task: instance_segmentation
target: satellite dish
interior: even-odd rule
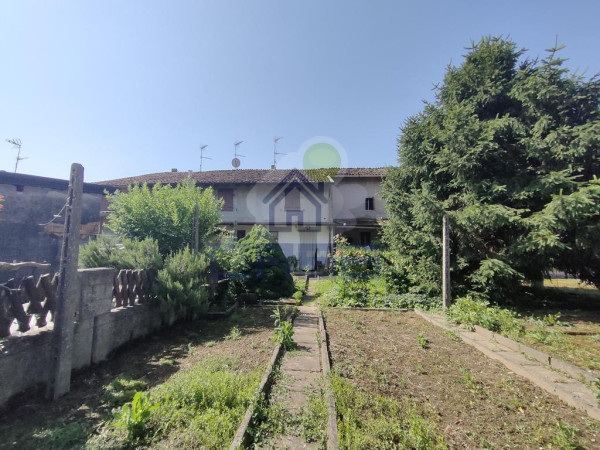
[[[231,163],[234,168],[238,168],[240,166],[241,162],[239,158],[236,157],[232,159]]]

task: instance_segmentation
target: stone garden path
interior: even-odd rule
[[[296,350],[288,352],[284,356],[280,369],[281,375],[279,379],[271,401],[283,406],[292,422],[299,422],[302,409],[307,403],[309,390],[318,389],[322,381],[320,357],[320,343],[317,339],[319,332],[319,318],[317,308],[310,306],[298,306],[299,313],[294,321],[294,340],[298,346]],[[286,435],[277,437],[272,448],[307,449],[313,449],[318,448],[316,444],[304,442],[301,436],[295,435],[292,428]],[[309,286],[308,297],[312,295],[312,286]]]

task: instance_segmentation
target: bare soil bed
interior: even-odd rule
[[[572,448],[600,448],[600,423],[588,418],[585,413],[574,409],[464,343],[455,335],[431,325],[413,313],[342,310],[326,310],[326,323],[333,363],[332,367],[340,380],[347,388],[335,388],[338,404],[338,420],[342,448],[358,448],[362,445],[381,448],[394,448],[409,439],[413,448]],[[404,438],[396,432],[389,432],[381,423],[368,429],[366,424],[361,432],[377,437],[356,437],[357,430],[381,413],[387,421],[406,414]],[[364,395],[342,418],[345,399],[338,394],[353,390]],[[401,411],[390,406],[389,398],[403,406]],[[344,436],[345,430],[350,430],[355,436]],[[348,425],[353,421],[359,425]]]
[[[228,319],[212,321],[201,320],[177,325],[173,328],[133,343],[122,349],[110,360],[90,368],[74,376],[71,392],[55,402],[47,402],[36,396],[22,396],[0,418],[0,449],[23,449],[82,448],[90,436],[96,433],[103,423],[112,417],[111,407],[105,400],[106,386],[120,376],[144,382],[148,389],[161,384],[174,374],[210,358],[230,358],[237,361],[235,370],[249,373],[265,367],[274,347],[272,340],[273,328],[270,308],[249,308],[237,312]]]

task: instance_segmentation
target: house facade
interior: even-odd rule
[[[242,238],[256,224],[264,225],[276,238],[287,256],[295,256],[301,268],[306,267],[317,268],[326,264],[336,234],[342,234],[348,237],[350,243],[364,246],[371,245],[379,236],[382,223],[387,219],[384,203],[380,195],[381,183],[385,175],[385,168],[343,168],[329,176],[323,177],[295,169],[288,170],[276,169],[265,170],[251,169],[227,170],[200,172],[180,172],[174,171],[106,181],[101,184],[124,190],[132,184],[177,184],[189,178],[202,187],[211,186],[224,203],[222,210],[222,226],[233,232],[235,237]]]

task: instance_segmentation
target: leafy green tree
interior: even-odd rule
[[[266,228],[262,226],[254,226],[247,235],[236,243],[231,261],[231,267],[232,277],[239,290],[256,294],[260,297],[270,299],[291,296],[295,289],[288,262],[280,246]]]
[[[192,243],[193,218],[195,205],[199,207],[198,235],[200,248],[204,246],[220,221],[220,213],[222,202],[215,197],[212,188],[203,189],[195,185],[191,179],[174,187],[170,185],[154,185],[151,189],[147,184],[141,185],[132,185],[127,192],[117,191],[108,197],[110,208],[112,212],[108,219],[109,228],[123,237],[143,239],[149,237],[157,240],[161,254],[165,256]]]
[[[477,298],[500,301],[521,290],[525,282],[539,282],[550,268],[562,269],[600,287],[600,185],[597,178],[600,171],[600,81],[597,76],[587,79],[568,71],[556,54],[560,48],[550,49],[545,60],[527,59],[513,41],[488,36],[472,46],[461,65],[448,67],[443,83],[437,87],[435,100],[403,124],[398,142],[399,167],[390,168],[383,190],[390,216],[385,232],[385,239],[399,254],[415,291],[439,295],[441,283],[441,228],[443,214],[450,214],[452,229],[452,273],[454,294],[470,293]]]

